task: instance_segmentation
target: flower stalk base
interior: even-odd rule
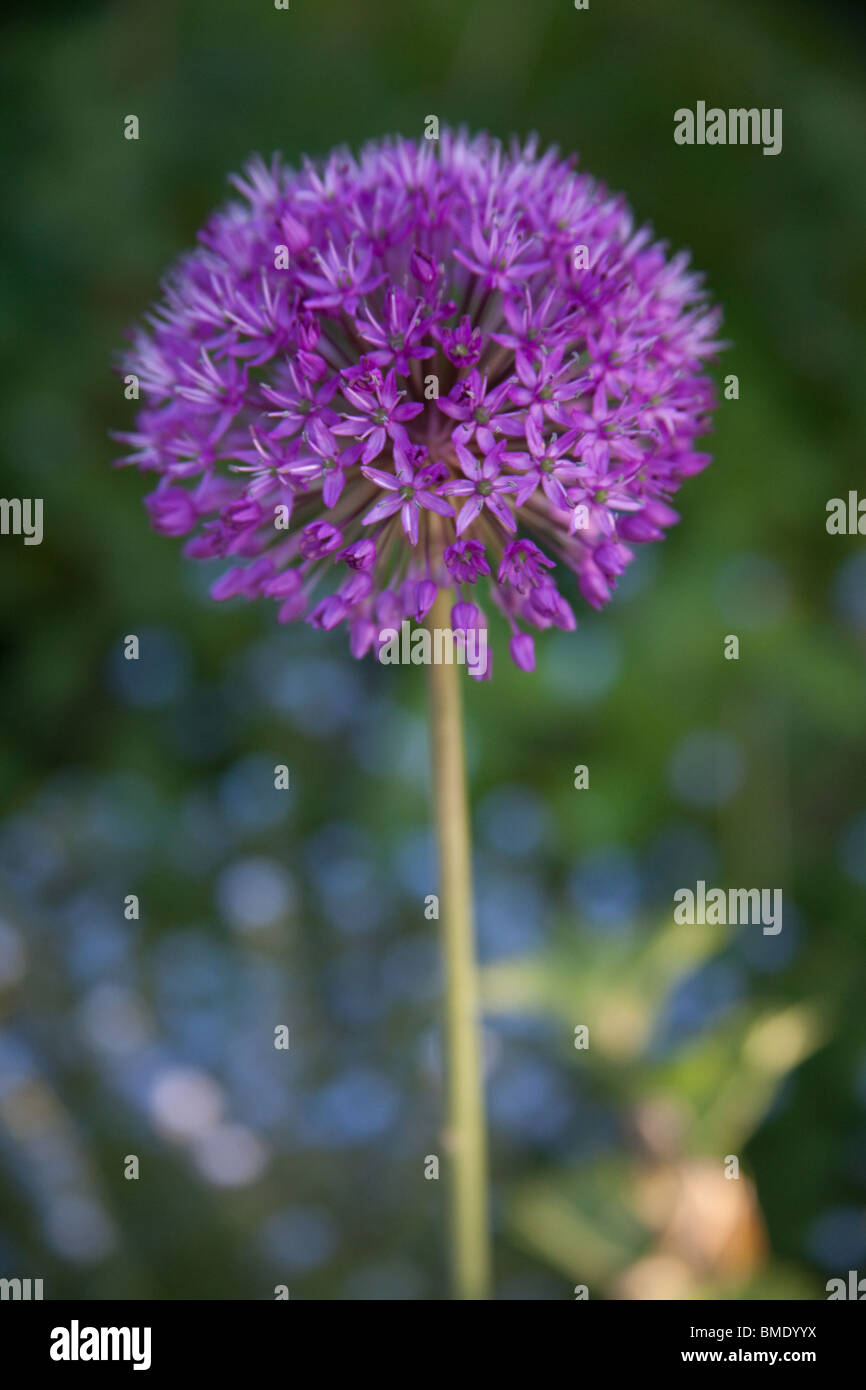
[[[445,969],[445,1052],[451,1253],[454,1297],[464,1300],[483,1300],[489,1296],[491,1272],[487,1178],[487,1143],[484,1107],[482,1052],[472,893],[471,839],[460,684],[463,675],[456,663],[430,665],[430,721],[436,833],[439,861],[439,902]],[[428,620],[433,628],[449,626],[451,594],[440,590]]]

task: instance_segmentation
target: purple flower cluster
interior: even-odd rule
[[[553,577],[557,565],[572,570],[584,599],[597,608],[607,601],[636,544],[660,539],[677,517],[668,500],[683,480],[710,462],[693,445],[706,430],[715,395],[702,363],[715,352],[718,321],[683,253],[669,260],[648,229],[635,230],[629,207],[555,152],[445,131],[438,141],[389,139],[294,170],[255,158],[234,184],[243,197],[212,216],[192,251],[170,272],[160,301],[122,363],[140,382],[142,402],[125,461],[160,474],[146,505],[157,531],[187,537],[187,555],[232,560],[212,590],[215,599],[271,597],[281,622],[303,619],[322,630],[346,623],[355,657],[377,648],[381,629],[426,617],[440,587],[456,591],[452,626],[466,630],[488,621],[476,597],[481,586],[512,627],[511,657],[526,671],[535,665],[530,628],[574,628],[575,616]]]

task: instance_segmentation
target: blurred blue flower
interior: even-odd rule
[[[92,983],[97,976],[109,975],[116,980],[124,963],[131,960],[134,923],[124,923],[122,917],[123,894],[119,890],[113,901],[106,899],[102,891],[82,890],[72,895],[67,903],[58,909],[57,919],[61,929],[60,937],[69,972],[77,981]]]
[[[19,814],[6,819],[0,827],[0,873],[20,894],[38,893],[61,869],[64,863],[62,839],[49,827],[41,824],[35,816],[28,814]]]
[[[132,991],[109,980],[88,989],[80,1001],[77,1011],[77,1025],[83,1040],[95,1051],[102,1054],[124,1056],[139,1049],[149,1037],[151,1030],[148,1016],[141,999]]]
[[[384,1074],[367,1066],[357,1065],[349,1068],[308,1098],[303,1115],[303,1135],[309,1146],[340,1147],[367,1144],[388,1130],[396,1116],[399,1102],[396,1090]]]
[[[789,603],[789,584],[782,566],[772,557],[758,553],[742,553],[727,559],[719,569],[716,584],[716,601],[719,612],[735,633],[742,629],[754,629],[780,622],[785,616]]]
[[[854,627],[860,630],[866,629],[866,551],[860,550],[847,557],[837,570],[834,582],[834,598],[837,609],[842,617]]]
[[[286,869],[278,861],[260,856],[250,856],[230,863],[221,872],[216,882],[215,896],[218,909],[222,917],[233,930],[240,933],[251,933],[285,924],[294,912],[296,904],[296,892],[293,881]]]
[[[170,724],[172,749],[177,757],[192,764],[203,763],[224,755],[234,748],[236,726],[225,705],[222,692],[219,688],[211,686],[196,686],[172,712]]]
[[[742,972],[733,964],[719,960],[712,960],[677,982],[659,1013],[648,1049],[650,1056],[659,1057],[673,1051],[684,1042],[721,1022],[734,1006],[742,1000],[746,992]]]
[[[108,663],[109,680],[118,695],[128,703],[139,708],[154,708],[170,705],[189,685],[191,662],[187,646],[177,633],[168,629],[147,626],[132,629],[139,640],[139,655],[137,659],[127,659],[124,655],[124,641],[120,638],[113,644]]]
[[[628,935],[634,928],[642,897],[642,881],[637,858],[623,847],[611,846],[594,850],[581,857],[569,880],[568,886],[569,896],[578,914],[578,929],[587,928],[618,936]]]
[[[0,917],[0,992],[19,984],[26,973],[26,956],[23,935],[6,920]]]
[[[232,846],[232,838],[211,795],[200,787],[185,796],[165,819],[164,824],[167,857],[178,872],[187,877],[199,877],[210,874],[218,864],[223,863]]]
[[[719,865],[718,851],[712,837],[700,827],[685,823],[671,823],[661,828],[652,839],[644,857],[644,875],[653,898],[668,914],[675,890],[701,879],[709,883],[715,880]]]
[[[369,933],[380,925],[390,898],[390,890],[384,877],[378,870],[376,852],[372,839],[358,827],[345,822],[332,822],[307,840],[304,847],[304,860],[306,871],[313,883],[317,901],[325,917],[336,929],[349,935]]]
[[[155,980],[158,998],[185,1006],[198,1002],[207,1002],[216,1006],[221,1002],[233,974],[232,960],[225,947],[204,928],[188,928],[164,932],[153,944],[150,959],[150,968]]]
[[[553,1067],[543,1061],[524,1056],[516,1058],[497,1070],[488,1082],[488,1090],[491,1119],[499,1128],[524,1141],[539,1145],[547,1144],[563,1132],[575,1114],[574,1094]]]
[[[58,1195],[52,1199],[44,1215],[45,1238],[61,1258],[74,1263],[90,1264],[104,1260],[112,1250],[116,1241],[114,1229],[103,1207],[90,1195],[73,1192]]]
[[[351,742],[355,758],[364,771],[374,777],[399,778],[408,785],[426,791],[429,775],[429,734],[425,720],[405,710],[396,701],[380,698],[373,701],[366,701],[358,709],[358,724],[352,734]],[[403,668],[398,666],[393,668],[384,668],[395,682],[400,681]]]
[[[766,934],[754,925],[746,925],[738,933],[733,942],[735,949],[754,970],[768,974],[775,973],[789,965],[799,953],[803,940],[803,932],[797,907],[786,896],[784,901],[783,930],[776,935]]]
[[[344,1299],[355,1301],[417,1301],[425,1298],[427,1289],[425,1277],[419,1267],[406,1259],[395,1257],[366,1265],[354,1271],[346,1278],[343,1288]]]
[[[370,948],[345,953],[328,961],[324,968],[324,981],[330,1014],[341,1022],[357,1025],[370,1024],[384,1015],[386,1002],[381,985],[378,963]]]
[[[597,701],[613,688],[622,666],[621,644],[608,625],[596,624],[589,618],[581,618],[581,626],[577,638],[567,633],[552,633],[539,652],[539,668],[549,691],[568,705],[584,706]]]
[[[670,784],[678,798],[687,804],[703,809],[714,807],[729,801],[738,791],[743,781],[745,764],[740,746],[727,734],[713,730],[699,730],[688,735],[677,744],[670,758],[669,769]]]
[[[540,795],[529,787],[517,784],[507,784],[498,787],[484,797],[478,808],[478,824],[482,840],[491,848],[509,857],[531,857],[550,844],[553,833],[552,819],[549,808]]]
[[[244,1125],[224,1124],[212,1128],[193,1143],[193,1158],[197,1169],[207,1181],[218,1187],[237,1188],[254,1183],[262,1174],[268,1161],[268,1150],[255,1133]]]
[[[617,579],[616,590],[616,606],[637,596],[651,586],[659,570],[659,552],[657,547],[648,545],[636,545],[634,552],[634,558]]]
[[[269,1215],[261,1225],[259,1241],[264,1254],[278,1268],[290,1274],[305,1273],[326,1263],[336,1251],[338,1240],[337,1228],[331,1216],[320,1208],[312,1206],[289,1206]]]
[[[328,737],[352,722],[362,704],[363,683],[358,671],[343,659],[342,649],[334,660],[320,652],[309,654],[304,650],[304,640],[287,642],[285,633],[280,630],[256,642],[243,653],[238,664],[239,670],[232,678],[238,688],[238,696],[247,707],[251,699],[257,704],[282,714],[288,714],[296,727],[316,737]]]
[[[398,842],[394,856],[394,869],[400,885],[406,893],[417,898],[422,905],[425,897],[438,891],[438,878],[435,847],[432,834],[428,829],[408,832]]]
[[[382,988],[386,998],[395,1003],[400,1002],[425,1003],[437,996],[441,987],[441,948],[435,921],[426,924],[430,930],[423,936],[416,934],[401,938],[387,952],[381,962],[380,971]]]
[[[155,842],[163,812],[160,795],[152,779],[143,774],[122,772],[115,772],[87,782],[85,786],[75,783],[65,789],[68,813],[74,816],[83,833],[99,847],[108,846],[116,853],[133,853],[137,855]]]
[[[841,844],[841,859],[844,870],[851,879],[859,884],[866,886],[866,813],[858,816],[849,826],[843,836]]]
[[[866,1263],[866,1213],[861,1207],[836,1207],[825,1212],[809,1226],[806,1241],[806,1246],[811,1256],[827,1270],[841,1275],[850,1268],[857,1268]]]
[[[277,824],[288,816],[292,805],[291,798],[274,787],[274,768],[282,759],[275,754],[269,755],[257,753],[246,756],[234,763],[221,778],[218,790],[219,807],[226,821],[242,831],[254,832]]]
[[[477,867],[476,888],[478,947],[480,960],[487,962],[513,955],[525,954],[538,948],[543,942],[548,924],[549,904],[539,884],[527,873],[497,869],[488,861],[481,860]]]

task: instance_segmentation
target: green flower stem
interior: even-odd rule
[[[430,665],[430,719],[436,831],[439,861],[440,911],[445,969],[445,1049],[448,1107],[449,1192],[453,1294],[460,1300],[483,1300],[489,1297],[490,1271],[489,1202],[477,966],[475,951],[472,887],[471,842],[460,681],[465,676],[461,666],[443,663]],[[452,594],[441,589],[429,616],[430,628],[449,628]]]

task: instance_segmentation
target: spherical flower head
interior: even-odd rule
[[[706,431],[716,397],[704,364],[717,350],[718,311],[708,307],[700,279],[634,223],[627,205],[551,150],[444,131],[439,141],[388,139],[293,170],[275,156],[269,166],[255,158],[233,183],[242,197],[214,215],[165,282],[164,293],[121,365],[140,382],[141,405],[126,460],[159,475],[146,507],[156,530],[185,537],[188,556],[228,561],[212,596],[272,599],[280,622],[304,620],[321,630],[346,625],[354,656],[376,650],[382,626],[424,620],[440,588],[451,590],[458,617],[487,624],[481,603],[488,597],[511,625],[511,657],[523,671],[535,665],[531,628],[575,627],[573,610],[558,586],[571,570],[582,597],[595,608],[605,604],[638,545],[659,539],[678,517],[669,502],[683,480],[710,462],[694,445]]]

